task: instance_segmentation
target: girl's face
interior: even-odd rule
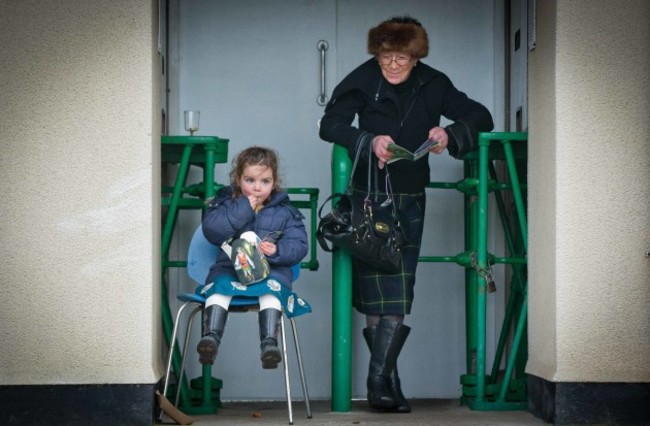
[[[272,170],[269,167],[260,165],[247,165],[244,169],[238,183],[243,195],[246,197],[254,196],[258,198],[258,202],[260,205],[268,199],[274,187],[274,179]]]

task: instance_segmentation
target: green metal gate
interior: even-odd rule
[[[479,133],[479,150],[464,156],[464,180],[457,182],[430,182],[428,189],[452,189],[463,193],[465,204],[465,252],[447,256],[421,256],[420,262],[451,262],[465,268],[466,316],[466,373],[461,376],[462,392],[461,402],[474,410],[522,410],[526,408],[526,378],[524,370],[527,357],[526,321],[527,317],[527,237],[525,179],[527,133],[519,132]],[[339,250],[333,256],[332,411],[349,411],[351,406],[351,264],[349,255]],[[486,357],[486,299],[495,286],[492,277],[493,264],[510,264],[511,282],[501,291],[508,291],[507,305],[495,356],[489,369]],[[491,192],[499,213],[508,250],[507,256],[497,256],[487,252],[488,235],[488,200]],[[332,163],[332,193],[344,191],[350,175],[350,162],[345,149],[335,145]],[[515,209],[514,214],[509,213],[505,202],[506,194],[513,198]],[[505,164],[505,179],[499,182],[496,164]]]

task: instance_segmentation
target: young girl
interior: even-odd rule
[[[277,340],[280,317],[283,307],[288,314],[297,314],[297,310],[311,311],[309,305],[292,292],[292,267],[303,259],[308,251],[308,242],[302,214],[290,204],[288,194],[280,189],[278,175],[278,156],[272,149],[254,146],[244,150],[233,159],[233,166],[230,176],[230,186],[222,188],[211,202],[202,223],[203,232],[208,241],[218,246],[226,241],[237,239],[245,231],[254,231],[263,241],[257,246],[267,259],[271,269],[268,277],[263,281],[246,286],[238,283],[232,262],[225,252],[221,249],[207,277],[204,293],[206,297],[202,338],[197,347],[201,364],[213,364],[222,338],[232,297],[238,295],[255,296],[259,298],[260,311],[258,316],[261,345],[261,358],[263,369],[275,368],[282,359]]]

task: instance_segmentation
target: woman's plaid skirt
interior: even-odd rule
[[[361,313],[367,315],[403,315],[410,314],[414,295],[415,276],[419,256],[423,230],[426,197],[424,192],[419,194],[394,194],[394,201],[401,214],[401,219],[405,234],[405,239],[402,251],[402,258],[401,271],[394,273],[384,273],[366,263],[353,258],[353,306]],[[364,192],[355,190],[353,195],[358,196]]]

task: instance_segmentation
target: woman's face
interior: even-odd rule
[[[417,59],[407,54],[395,51],[381,53],[377,58],[383,75],[388,82],[394,85],[402,83],[407,80],[413,67],[415,66]]]
[[[245,197],[254,196],[257,198],[260,205],[268,199],[274,187],[274,179],[272,170],[269,167],[260,165],[247,165],[244,170],[238,182],[242,192]]]

